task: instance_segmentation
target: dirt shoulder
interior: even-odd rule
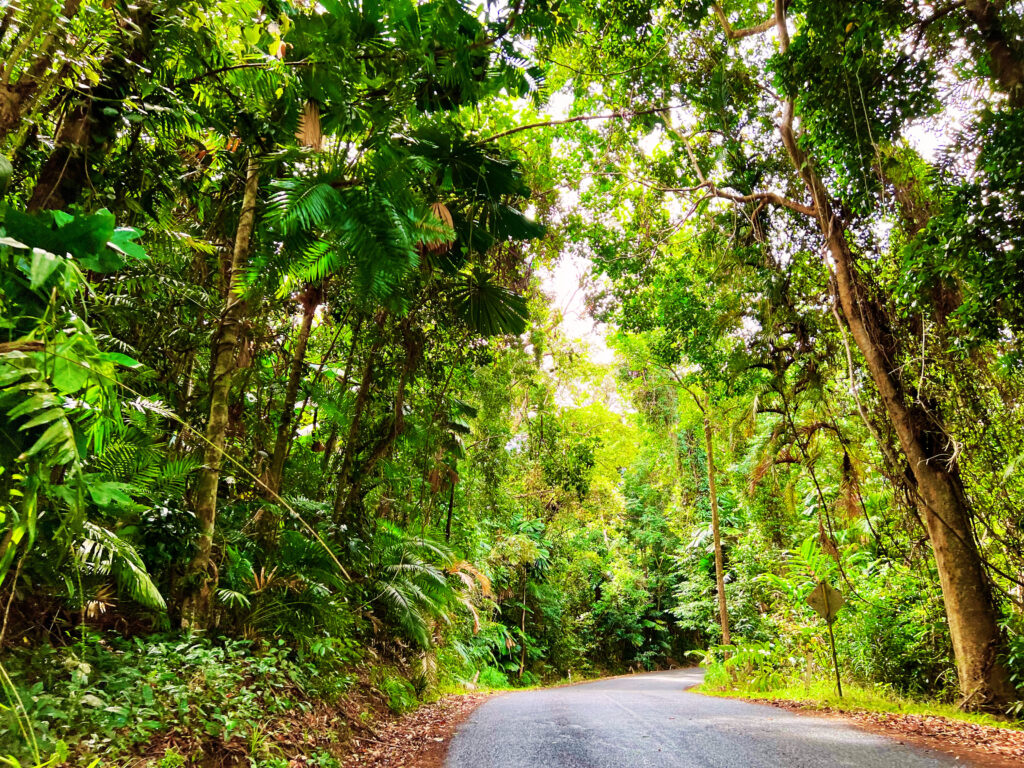
[[[342,760],[343,768],[442,768],[449,744],[458,726],[479,706],[490,697],[498,694],[474,693],[447,696],[435,702],[424,705],[399,718],[377,723],[371,731],[352,737],[350,751]]]
[[[981,768],[1020,768],[1024,763],[1024,731],[970,723],[937,716],[843,710],[813,702],[739,697],[730,696],[754,703],[774,706],[803,715],[825,717],[846,721],[865,730],[894,739],[900,742],[953,755],[967,764]]]

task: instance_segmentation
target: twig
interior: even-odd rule
[[[537,128],[550,127],[580,122],[607,119],[624,119],[639,116],[669,112],[674,109],[682,108],[683,105],[672,105],[631,112],[623,111],[597,115],[587,115],[561,119],[555,119],[522,125],[493,135],[481,140],[480,143],[485,143],[524,131]]]
[[[24,561],[26,552],[23,552],[21,557],[19,558],[17,567],[11,583],[11,592],[6,604],[2,626],[0,626],[0,648],[2,648],[8,625],[9,615],[15,594],[17,582],[20,576],[20,572]]]

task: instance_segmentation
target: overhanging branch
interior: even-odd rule
[[[673,105],[669,106],[636,111],[623,111],[603,114],[578,116],[569,118],[548,120],[522,125],[493,135],[482,139],[480,143],[485,143],[528,130],[539,128],[550,127],[588,121],[607,119],[622,119],[653,114],[665,113],[675,109],[681,108],[682,105]]]
[[[776,192],[761,192],[745,195],[730,193],[719,189],[709,182],[706,186],[713,196],[739,203],[754,202],[766,202],[792,210],[808,216],[817,216],[817,208],[790,199]]]
[[[773,28],[776,24],[776,19],[774,16],[766,21],[752,27],[736,29],[731,26],[726,16],[724,11],[719,3],[713,3],[712,7],[728,39],[735,40],[763,33]]]

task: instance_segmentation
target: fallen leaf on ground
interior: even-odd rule
[[[343,768],[442,768],[447,750],[447,745],[459,724],[487,698],[486,694],[451,695],[431,704],[425,705],[406,715],[379,725],[370,736],[357,736],[352,739],[350,753],[342,762]]]

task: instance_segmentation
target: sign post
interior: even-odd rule
[[[837,686],[838,695],[841,699],[843,695],[833,629],[833,623],[839,610],[845,603],[845,599],[841,593],[824,581],[820,581],[808,596],[805,601],[821,616],[825,619],[827,625]]]

